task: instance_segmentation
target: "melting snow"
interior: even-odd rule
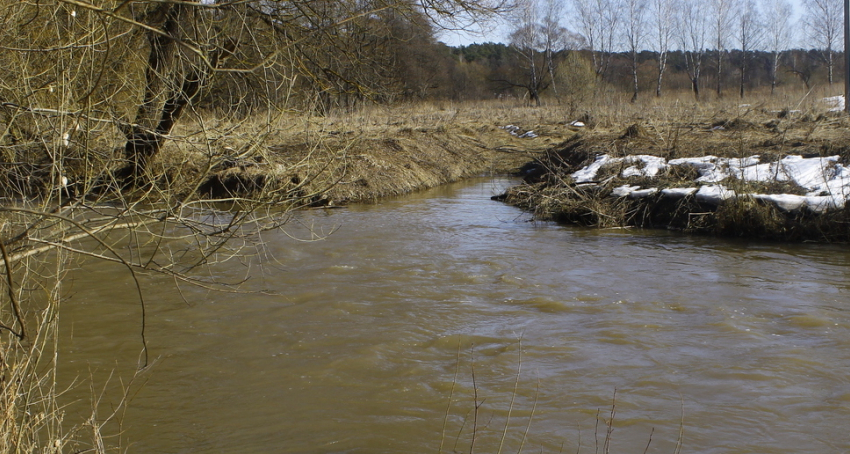
[[[842,112],[845,108],[845,99],[843,95],[838,96],[823,98],[822,102],[829,106],[829,112]]]
[[[594,162],[580,170],[571,174],[576,183],[586,183],[595,180],[598,171],[606,164],[612,161],[619,161],[619,159],[613,160],[609,155],[601,155],[596,158]]]
[[[625,158],[626,163],[641,163],[643,167],[633,166],[624,169],[621,175],[624,179],[631,176],[638,176],[655,177],[661,171],[667,168],[667,164],[664,158],[648,155],[633,155]]]
[[[614,189],[612,192],[612,195],[618,197],[625,197],[635,191],[640,189],[640,186],[623,185]]]
[[[636,190],[631,192],[628,196],[631,198],[642,198],[650,196],[656,194],[659,190],[656,188],[647,188],[649,189]]]
[[[838,163],[838,156],[806,158],[792,155],[775,162],[761,163],[758,155],[741,158],[721,158],[714,156],[674,159],[667,162],[664,158],[647,155],[635,155],[622,158],[613,158],[608,155],[597,156],[592,163],[571,175],[577,184],[594,182],[599,170],[606,166],[631,164],[620,173],[623,178],[633,176],[654,177],[670,166],[692,167],[700,173],[695,182],[706,184],[698,188],[668,188],[661,191],[662,197],[679,198],[694,195],[701,202],[717,204],[739,195],[719,183],[730,178],[753,182],[792,182],[808,191],[805,196],[786,194],[746,194],[757,199],[772,202],[782,210],[793,211],[804,207],[818,213],[834,209],[843,209],[850,194],[850,168]],[[624,185],[611,192],[613,196],[638,198],[658,193],[658,188],[642,189],[638,186]]]
[[[640,186],[624,185],[616,188],[612,191],[612,195],[618,197],[628,197],[634,199],[647,197],[656,194],[659,190],[656,188],[640,189]]]
[[[721,185],[709,185],[700,187],[696,194],[697,200],[703,202],[717,205],[728,199],[737,197],[737,195],[734,190],[730,190]]]
[[[698,188],[666,188],[661,191],[663,197],[677,199],[683,198],[692,195],[697,192]]]
[[[524,133],[521,127],[514,125],[507,125],[500,128],[504,129],[512,135],[521,138],[536,138],[539,136],[533,131],[525,131]]]

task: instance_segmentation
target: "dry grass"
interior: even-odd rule
[[[744,197],[724,205],[720,210],[696,202],[692,197],[673,202],[654,197],[636,200],[608,197],[612,188],[625,183],[649,187],[649,182],[636,177],[591,187],[574,187],[565,176],[600,153],[617,156],[648,154],[669,158],[715,155],[725,157],[761,156],[767,161],[789,155],[838,155],[850,159],[850,135],[850,119],[832,112],[819,100],[830,93],[791,92],[744,103],[737,99],[695,103],[687,92],[632,104],[611,93],[598,94],[581,116],[586,128],[573,128],[564,108],[555,103],[537,109],[514,101],[418,104],[388,108],[378,107],[320,117],[292,117],[281,122],[287,126],[265,137],[266,155],[283,172],[299,169],[295,181],[311,180],[312,204],[338,204],[399,194],[483,173],[505,173],[537,157],[537,172],[530,173],[535,184],[512,189],[508,201],[529,210],[540,218],[600,227],[663,226],[698,232],[783,239],[843,240],[846,235],[822,224],[808,229],[814,217],[780,212],[774,207]],[[738,193],[802,193],[802,189],[788,183],[735,182]],[[651,186],[673,187],[692,186],[693,170],[679,168],[666,171]],[[501,128],[510,123],[540,136],[534,139],[519,139]],[[292,181],[292,176],[278,176],[272,181]],[[317,151],[305,162],[305,150]],[[611,177],[622,169],[606,169]]]
[[[774,206],[748,197],[739,197],[717,207],[698,202],[691,196],[676,200],[664,199],[658,195],[637,199],[611,197],[612,188],[626,184],[644,187],[693,187],[694,169],[672,168],[655,178],[637,177],[619,178],[623,163],[602,168],[596,179],[598,184],[577,186],[568,175],[603,154],[619,157],[636,154],[648,154],[669,159],[713,155],[723,157],[744,157],[759,155],[764,161],[777,160],[789,155],[818,156],[839,155],[845,163],[850,159],[850,120],[842,113],[829,112],[827,105],[820,101],[827,93],[792,93],[773,97],[764,96],[748,103],[735,100],[698,103],[686,102],[675,96],[633,104],[621,102],[597,103],[592,115],[593,122],[578,135],[550,149],[539,158],[534,166],[527,167],[526,184],[509,191],[506,196],[508,202],[529,210],[539,218],[604,228],[629,226],[675,228],[695,232],[786,240],[849,241],[850,233],[846,227],[848,215],[845,210],[819,215],[783,212]],[[760,183],[734,181],[725,183],[738,193],[779,193],[804,194],[803,189],[786,182]]]
[[[489,106],[455,105],[448,103],[386,108],[374,107],[352,112],[325,116],[284,114],[270,122],[265,118],[237,122],[212,118],[181,126],[159,160],[155,172],[167,174],[171,183],[188,185],[200,175],[209,174],[209,179],[198,189],[207,196],[215,198],[259,191],[278,191],[305,205],[339,204],[396,195],[482,174],[500,174],[512,172],[533,158],[533,154],[557,143],[574,133],[554,125],[529,124],[527,119],[534,109],[511,109],[515,105],[501,104]],[[521,119],[525,130],[541,130],[538,139],[518,139],[501,127]],[[207,137],[217,137],[214,144]]]

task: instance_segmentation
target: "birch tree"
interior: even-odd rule
[[[678,40],[685,55],[685,64],[695,98],[700,100],[700,87],[702,66],[706,44],[708,26],[705,14],[705,7],[702,0],[682,0],[678,5],[676,17],[676,32]]]
[[[716,59],[716,93],[718,97],[722,97],[723,64],[723,60],[730,35],[732,34],[733,0],[711,0],[709,4],[709,9],[713,41]]]
[[[624,0],[625,16],[624,32],[631,56],[631,65],[633,88],[633,94],[631,102],[636,102],[639,91],[638,68],[638,55],[640,48],[644,43],[646,30],[646,13],[647,9],[644,0]]]
[[[539,63],[537,57],[539,53],[536,48],[546,41],[544,27],[538,23],[538,8],[535,0],[523,0],[518,7],[513,31],[509,37],[510,46],[517,54],[522,62],[524,75],[522,81],[516,81],[502,80],[505,82],[516,87],[521,87],[526,90],[530,100],[537,106],[541,105],[540,92],[546,88],[544,68]]]
[[[808,36],[815,48],[821,51],[822,57],[828,68],[828,81],[831,86],[834,80],[835,48],[843,38],[843,18],[844,12],[842,0],[803,0],[803,5],[805,10],[804,23]]]
[[[777,83],[777,74],[781,58],[783,54],[790,46],[794,36],[794,30],[792,26],[792,20],[793,10],[791,4],[786,0],[762,0],[761,8],[764,15],[764,23],[765,47],[771,54],[771,94],[774,93]]]
[[[737,38],[740,45],[742,53],[740,71],[740,97],[744,99],[745,91],[745,85],[747,78],[748,62],[751,51],[761,45],[764,34],[764,27],[760,20],[761,13],[757,5],[754,0],[745,0],[738,11],[737,20]]]
[[[579,31],[586,39],[591,53],[593,65],[598,80],[603,80],[609,68],[613,52],[618,43],[618,33],[620,25],[620,18],[621,0],[573,0],[574,8],[579,20]]]
[[[563,14],[564,5],[563,0],[545,0],[544,13],[541,21],[546,68],[551,82],[552,89],[556,97],[558,97],[558,88],[556,83],[554,55],[559,51],[564,50],[567,46],[566,37],[569,32],[560,24],[560,19]]]
[[[652,44],[656,54],[657,68],[658,74],[656,82],[656,96],[660,98],[662,90],[662,81],[666,69],[668,53],[671,39],[673,38],[674,28],[673,0],[652,0],[650,7],[650,12],[652,31]]]

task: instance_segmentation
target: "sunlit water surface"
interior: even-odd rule
[[[216,293],[182,285],[182,297],[170,279],[146,279],[148,346],[156,364],[129,386],[127,380],[139,358],[139,308],[128,273],[119,267],[89,262],[68,279],[71,300],[62,309],[64,378],[95,376],[95,388],[107,387],[100,414],[114,402],[119,385],[132,389],[129,409],[120,415],[123,446],[131,452],[158,453],[332,453],[497,452],[601,452],[612,403],[616,403],[610,452],[644,452],[673,453],[679,440],[685,453],[834,453],[850,451],[850,253],[846,246],[794,245],[723,240],[664,232],[580,229],[532,222],[518,210],[489,199],[512,182],[488,179],[457,184],[375,204],[298,213],[284,233],[265,233],[268,257],[232,261],[211,271],[226,280],[250,276],[249,288],[268,290],[265,294]],[[321,241],[299,241],[332,230],[333,234]],[[88,384],[69,394],[89,397]]]

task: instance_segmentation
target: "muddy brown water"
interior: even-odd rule
[[[299,213],[286,232],[265,234],[268,250],[278,261],[236,260],[212,270],[224,279],[250,275],[252,286],[269,290],[270,294],[228,294],[183,287],[184,302],[169,280],[147,280],[149,348],[157,363],[131,386],[133,397],[122,418],[123,446],[135,453],[293,453],[602,452],[607,420],[616,389],[616,408],[610,453],[643,452],[674,453],[679,439],[686,453],[833,453],[850,451],[850,251],[844,246],[747,242],[646,231],[587,230],[533,222],[516,209],[489,199],[512,182],[488,179],[452,185],[370,205]],[[87,264],[69,278],[70,301],[62,308],[63,378],[95,376],[96,387],[106,387],[100,417],[115,399],[120,377],[126,381],[139,356],[139,312],[126,271],[106,264]],[[336,231],[325,240],[309,242],[309,226],[314,233]],[[87,383],[68,394],[86,399]]]

